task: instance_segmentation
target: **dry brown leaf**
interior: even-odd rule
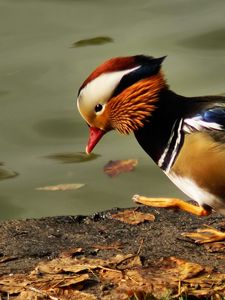
[[[133,225],[139,224],[146,221],[153,221],[155,220],[155,216],[152,214],[139,212],[135,210],[125,210],[116,214],[111,214],[112,218],[119,220],[125,223],[127,223]]]
[[[37,300],[48,299],[50,298],[46,298],[46,294],[45,293],[41,293],[36,291],[37,292],[31,291],[22,291],[19,295],[12,299],[17,300]]]
[[[58,274],[66,272],[77,273],[83,271],[87,271],[104,268],[112,268],[115,266],[121,266],[121,264],[126,265],[127,268],[132,266],[140,266],[141,262],[139,256],[130,254],[125,255],[119,254],[112,257],[107,260],[87,258],[88,257],[75,258],[67,256],[60,257],[53,260],[49,262],[41,262],[36,268],[36,273]]]
[[[109,260],[85,258],[87,257],[74,258],[72,253],[80,252],[82,248],[76,248],[69,253],[61,255],[60,257],[49,262],[42,262],[29,274],[7,275],[0,277],[0,292],[6,292],[10,295],[17,294],[19,293],[17,299],[37,299],[58,299],[60,294],[60,299],[74,299],[74,292],[80,288],[84,288],[82,284],[86,281],[91,279],[89,275],[90,273],[93,277],[95,271],[96,278],[103,277],[105,271],[106,282],[109,278],[113,278],[112,274],[116,274],[114,276],[115,283],[121,279],[122,272],[119,270],[124,270],[128,268],[133,268],[142,265],[139,256],[130,254],[123,255],[119,254],[108,259]],[[80,299],[95,299],[88,295],[82,294]],[[78,273],[82,271],[82,274]]]
[[[9,261],[17,259],[17,257],[13,256],[2,256],[4,257],[0,257],[0,263],[4,263]]]
[[[72,300],[72,298],[60,298],[50,295],[50,293],[38,289],[33,287],[29,287],[28,290],[24,291],[23,291],[15,298],[12,299],[17,300],[48,300],[46,299],[53,300],[65,300],[70,299]]]
[[[197,275],[205,270],[205,268],[199,264],[185,261],[186,260],[179,259],[175,257],[170,257],[167,261],[171,263],[170,273],[172,278],[174,277],[178,279],[179,280],[183,280],[197,276]],[[172,264],[175,263],[173,268]]]
[[[128,269],[142,266],[142,263],[140,258],[138,255],[128,254],[127,255],[121,254],[117,254],[117,255],[113,257],[108,260],[108,266],[114,268],[112,267],[116,268],[116,270]]]
[[[181,293],[196,296],[207,296],[212,295],[212,292],[218,291],[218,293],[225,293],[225,274],[220,274],[212,273],[212,270],[203,267],[198,264],[193,263],[172,257],[166,259],[160,260],[159,264],[154,267],[148,268],[142,268],[128,269],[123,271],[124,277],[118,284],[117,288],[119,293],[123,293],[126,292],[130,297],[136,294],[150,295],[156,297],[157,299],[162,298],[169,294],[169,290],[174,296],[176,294],[177,298],[183,294]]]
[[[128,160],[121,160],[109,161],[104,167],[104,171],[109,177],[113,177],[117,176],[122,173],[125,172],[129,172],[133,170],[136,165],[137,167],[138,161],[137,159],[130,159]]]
[[[18,293],[22,290],[30,283],[29,279],[22,274],[16,274],[12,276],[8,275],[2,276],[0,278],[0,292],[7,292],[11,294]]]
[[[41,290],[46,291],[53,286],[56,287],[68,287],[77,284],[82,283],[90,278],[88,274],[73,274],[69,275],[65,274],[43,274],[40,276],[39,274],[35,274],[35,272],[30,272],[32,273],[28,275],[24,275],[20,274],[12,276],[3,276],[0,280],[0,292],[7,292],[11,294],[18,293],[26,289],[30,289],[30,286],[34,286],[37,289]]]
[[[89,279],[89,275],[87,274],[82,274],[80,275],[74,275],[69,278],[68,278],[62,282],[58,284],[58,287],[65,287],[77,284],[85,281]]]
[[[70,257],[76,257],[74,256],[79,255],[85,252],[82,250],[84,249],[80,248],[75,247],[77,248],[72,248],[66,251],[63,251],[60,255],[59,257],[61,258]]]
[[[150,295],[158,299],[170,295],[177,298],[183,295],[189,295],[199,297],[205,297],[217,294],[225,295],[225,274],[217,273],[211,269],[197,264],[173,257],[162,259],[157,263],[146,268],[143,267],[139,256],[131,254],[119,254],[104,260],[84,257],[73,257],[73,253],[81,250],[80,248],[76,248],[69,253],[49,262],[41,262],[34,271],[29,274],[11,275],[5,275],[0,277],[0,292],[4,292],[9,294],[9,299],[14,299],[18,300],[27,299],[38,300],[42,299],[59,300],[74,300],[72,299],[96,300],[95,296],[78,291],[84,288],[88,283],[90,279],[97,284],[98,288],[102,288],[103,297],[100,299],[125,299],[139,295],[141,299]],[[104,295],[104,287],[106,287],[106,292]],[[15,299],[15,294],[19,294]]]
[[[86,293],[74,290],[68,290],[56,289],[51,291],[57,296],[59,300],[73,300],[77,299],[82,300],[97,300],[97,298],[93,295]]]
[[[82,271],[91,270],[95,269],[100,268],[108,263],[101,259],[91,259],[85,258],[75,259],[71,257],[64,257],[62,258],[57,258],[47,263],[45,262],[40,263],[37,267],[38,272],[42,273],[57,274],[61,273],[66,272],[78,273]]]
[[[84,186],[86,184],[78,183],[69,183],[65,184],[61,184],[50,186],[40,187],[36,188],[37,190],[48,191],[63,191],[76,190]]]
[[[95,296],[88,293],[85,293],[80,291],[72,290],[56,289],[52,289],[51,292],[51,294],[55,296],[57,299],[62,300],[73,300],[77,299],[82,300],[97,300],[97,298]]]
[[[225,253],[225,242],[211,242],[213,243],[204,244],[204,246],[207,250],[208,252],[215,253],[215,252],[220,253]]]
[[[77,299],[82,300],[97,300],[97,298],[93,295],[74,290],[69,290],[54,288],[47,292],[34,288],[30,288],[30,290],[26,291],[22,291],[19,296],[15,297],[14,300],[40,300],[44,299],[55,300],[73,300]]]
[[[116,284],[122,280],[123,278],[123,276],[122,271],[118,270],[110,269],[102,269],[99,271],[99,275],[101,279],[101,280],[111,282],[109,283],[114,283]]]
[[[216,272],[209,271],[204,273],[199,276],[192,278],[184,280],[183,284],[187,286],[188,288],[188,294],[191,295],[198,297],[203,296],[209,296],[213,293],[217,293],[221,295],[225,296],[225,274],[216,273]]]

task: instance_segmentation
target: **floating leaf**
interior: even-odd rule
[[[73,49],[75,47],[82,47],[92,45],[100,45],[108,43],[112,43],[113,41],[114,40],[110,37],[106,36],[98,36],[100,37],[96,37],[87,39],[83,39],[76,42],[72,44]]]
[[[78,183],[69,183],[65,184],[61,184],[50,186],[40,187],[36,188],[37,190],[50,191],[63,191],[76,190],[84,186],[86,184]]]
[[[46,157],[48,158],[60,161],[63,163],[80,163],[90,161],[95,159],[101,156],[93,153],[89,154],[89,155],[84,152],[78,152],[76,153],[60,153],[52,154]]]
[[[9,178],[13,178],[19,175],[18,173],[11,170],[8,170],[4,168],[0,168],[0,180],[9,179]]]
[[[134,225],[142,223],[146,221],[153,221],[155,220],[155,216],[154,215],[149,213],[145,213],[139,212],[135,210],[125,210],[116,214],[111,214],[112,218],[116,219],[129,224]]]
[[[129,159],[127,160],[121,160],[109,161],[104,167],[104,171],[109,177],[113,177],[117,176],[122,173],[125,172],[129,172],[133,170],[136,165],[137,167],[138,161],[139,160],[133,159]]]

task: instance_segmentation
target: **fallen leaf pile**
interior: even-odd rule
[[[140,256],[131,254],[118,254],[107,259],[97,258],[90,258],[83,255],[82,249],[79,248],[72,251],[63,253],[60,257],[47,262],[42,262],[29,274],[15,274],[5,275],[0,277],[0,299],[17,300],[24,300],[28,299],[35,300],[49,299],[56,300],[67,300],[71,299],[88,300],[94,300],[101,299],[106,300],[147,299],[146,296],[151,295],[158,299],[164,297],[178,297],[186,295],[201,297],[208,297],[214,295],[225,295],[225,274],[217,273],[211,269],[202,266],[196,263],[189,262],[173,257],[162,259],[150,267],[143,267]]]
[[[125,172],[129,172],[133,170],[136,165],[137,167],[138,161],[139,160],[133,159],[129,159],[127,160],[118,160],[112,161],[114,160],[109,161],[104,167],[104,171],[109,177],[113,177],[117,176],[122,173]]]

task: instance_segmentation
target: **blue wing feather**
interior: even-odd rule
[[[222,126],[225,127],[225,108],[223,107],[214,107],[216,108],[212,108],[204,112],[202,116],[202,120],[206,122],[213,123],[217,123],[217,124]]]
[[[217,107],[210,108],[206,110],[205,110],[198,114],[190,118],[184,119],[184,131],[188,133],[195,131],[209,130],[210,131],[218,131],[223,132],[223,136],[224,135],[225,125],[225,107],[221,107],[217,106]]]

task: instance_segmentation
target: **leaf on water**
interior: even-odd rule
[[[3,168],[1,166],[0,171],[0,180],[2,180],[11,178],[15,177],[19,175],[17,172]]]
[[[87,39],[83,39],[78,41],[74,43],[73,43],[71,47],[73,48],[78,47],[82,47],[92,45],[100,45],[108,43],[112,43],[114,41],[111,37],[105,36],[98,36],[100,37],[96,37]]]
[[[155,220],[155,216],[152,214],[139,212],[135,210],[131,209],[133,210],[125,210],[116,214],[112,214],[111,217],[113,218],[129,224],[134,225],[142,223],[146,221],[153,221]]]
[[[84,186],[86,184],[76,183],[71,183],[67,184],[61,184],[50,186],[40,187],[36,188],[37,190],[50,191],[63,191],[76,190]]]
[[[46,157],[52,159],[57,160],[63,163],[80,163],[90,161],[98,158],[100,155],[92,153],[90,154],[89,155],[84,152],[79,152],[75,153],[60,153],[52,154]]]
[[[127,160],[121,160],[109,161],[104,167],[104,172],[110,177],[114,177],[124,172],[130,172],[137,166],[138,162],[138,160],[136,159],[129,159]]]

